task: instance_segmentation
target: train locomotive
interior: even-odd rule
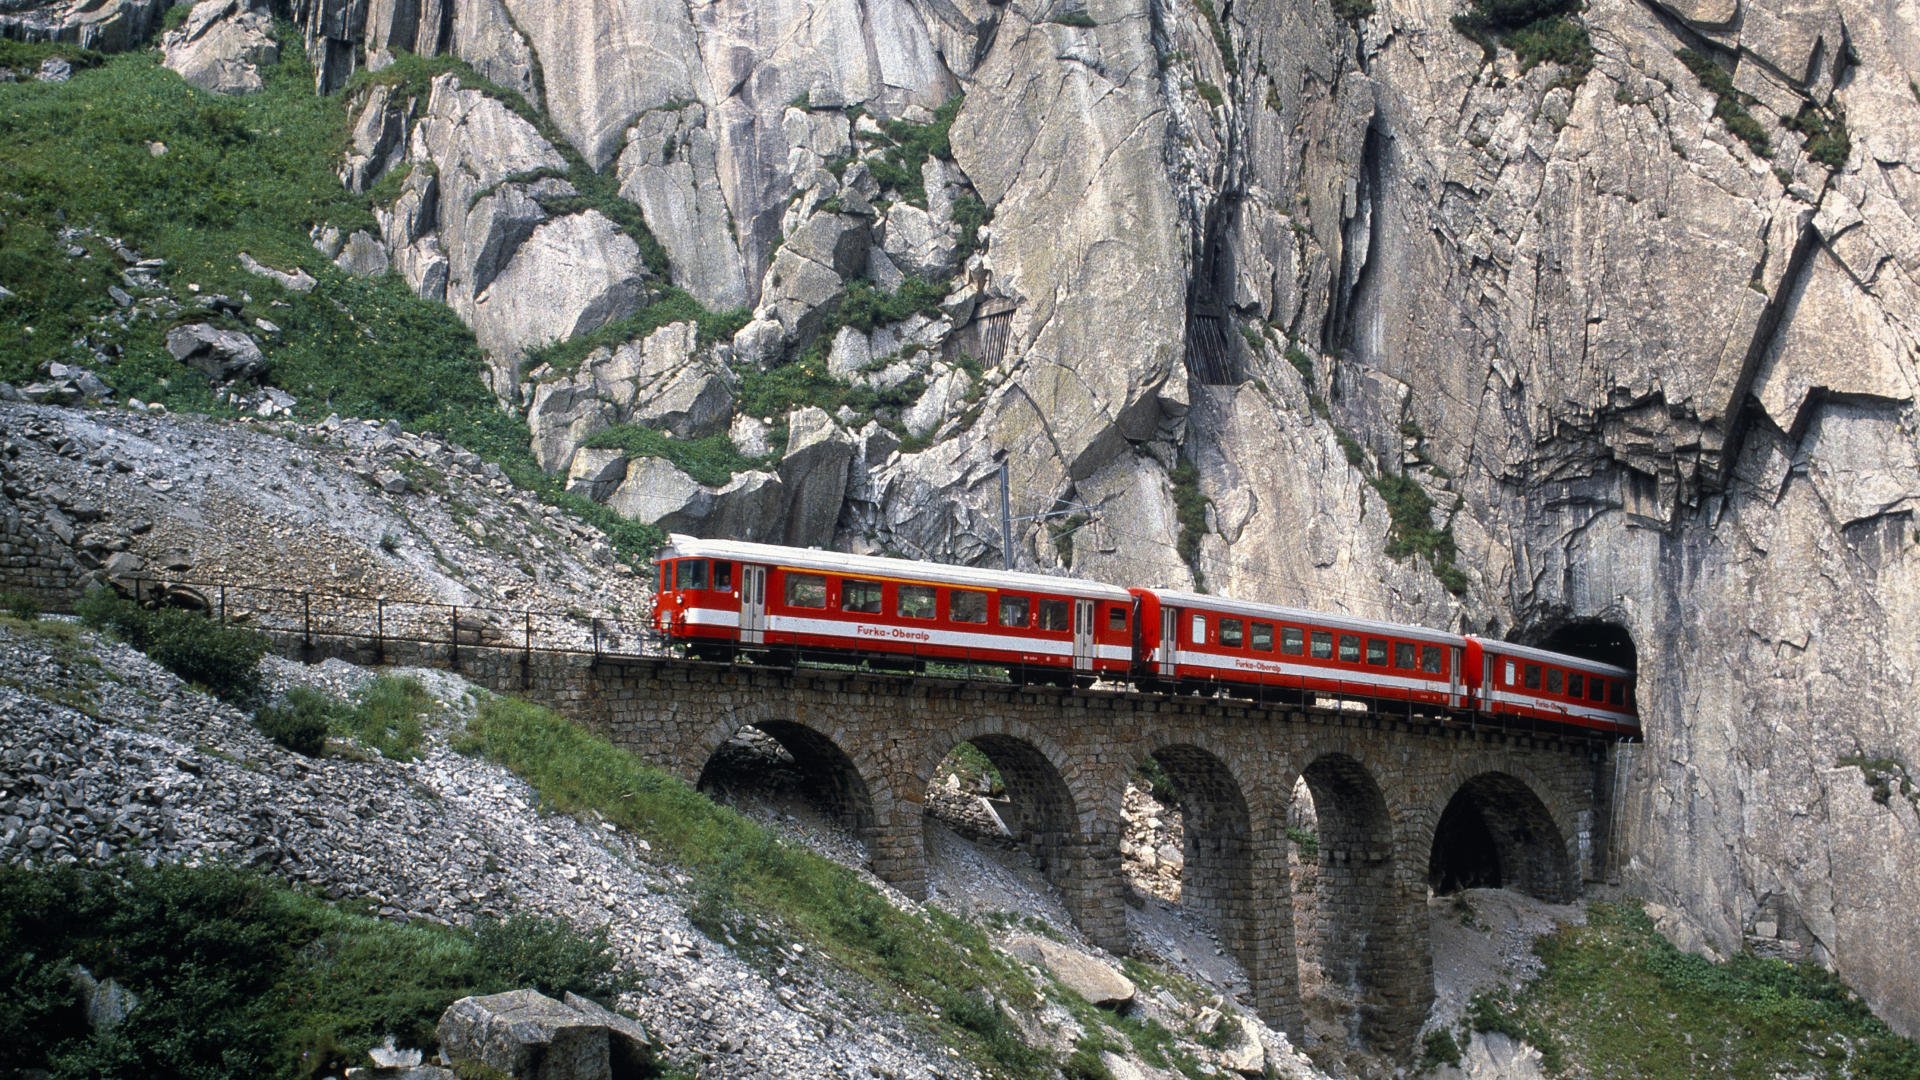
[[[1614,736],[1639,735],[1633,673],[1620,667],[1550,651],[1419,627],[1167,589],[1129,588],[1069,578],[674,535],[656,557],[655,630],[697,656],[724,657],[746,650],[913,670],[931,663],[1004,667],[1015,680],[1086,686],[1098,680],[1127,683],[1148,692],[1222,693],[1294,699],[1326,694],[1465,719],[1575,727]]]

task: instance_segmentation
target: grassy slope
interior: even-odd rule
[[[1550,1073],[1615,1080],[1679,1077],[1755,1080],[1780,1076],[1909,1080],[1920,1076],[1920,1047],[1891,1033],[1837,978],[1817,968],[1741,956],[1720,965],[1677,950],[1654,930],[1651,920],[1636,906],[1595,903],[1584,927],[1566,927],[1535,946],[1545,963],[1545,974],[1515,999],[1483,996],[1470,1009],[1470,1026],[1523,1038],[1541,1048]]]
[[[229,98],[198,91],[161,66],[153,50],[114,57],[61,83],[0,84],[0,284],[18,295],[0,303],[0,380],[27,383],[50,360],[97,366],[78,338],[124,350],[119,362],[99,372],[120,394],[216,415],[222,411],[205,379],[172,360],[163,348],[166,329],[175,324],[212,318],[190,307],[195,297],[220,293],[245,302],[244,318],[223,323],[258,336],[271,364],[268,381],[296,395],[302,416],[342,415],[398,419],[413,429],[441,434],[499,464],[517,482],[606,531],[622,551],[650,552],[659,534],[578,497],[565,496],[533,463],[524,423],[500,409],[480,379],[483,360],[471,332],[443,305],[414,296],[396,276],[360,280],[338,270],[308,241],[309,228],[322,222],[346,230],[373,226],[370,198],[345,191],[334,172],[346,143],[349,121],[341,97],[315,97],[305,55],[291,48],[257,95]],[[188,305],[182,313],[118,325],[107,287],[120,283],[121,263],[97,236],[77,241],[89,254],[73,258],[58,233],[66,224],[120,239],[146,257],[166,259],[163,291]],[[320,282],[311,293],[298,294],[240,268],[242,251],[279,270],[305,269]],[[280,326],[278,336],[259,331],[256,317]]]

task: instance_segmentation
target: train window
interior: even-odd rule
[[[1604,702],[1606,697],[1606,690],[1605,685],[1606,681],[1596,676],[1589,679],[1588,699],[1595,702]]]
[[[1331,659],[1333,655],[1332,636],[1330,632],[1322,631],[1313,631],[1311,637],[1312,646],[1311,651],[1311,656],[1316,659]]]
[[[681,561],[678,573],[680,588],[687,590],[705,590],[707,586],[707,560],[690,559]]]
[[[1284,626],[1281,629],[1281,642],[1282,652],[1291,655],[1301,655],[1304,650],[1304,635],[1302,630],[1296,627]]]
[[[1524,671],[1524,688],[1532,690],[1539,690],[1542,682],[1540,666],[1533,664],[1527,664]]]
[[[1511,660],[1505,661],[1505,675],[1504,682],[1508,685],[1512,685],[1515,677],[1515,662]],[[1530,675],[1536,673],[1530,666],[1528,670]]]
[[[972,591],[955,590],[950,593],[949,604],[949,615],[953,622],[978,624],[987,622],[986,594]]]
[[[1444,672],[1444,651],[1440,646],[1426,645],[1421,647],[1421,669],[1426,672],[1438,674]]]
[[[1069,629],[1068,612],[1068,602],[1064,600],[1041,600],[1038,605],[1038,627],[1043,630],[1064,631]]]
[[[932,619],[936,617],[935,598],[936,589],[932,586],[900,585],[898,591],[896,611],[901,618]]]
[[[1625,706],[1625,696],[1624,683],[1616,680],[1611,682],[1608,687],[1609,703],[1615,706]]]
[[[1196,644],[1206,643],[1206,620],[1204,615],[1196,614],[1192,616],[1191,629],[1191,641]]]
[[[1125,607],[1118,605],[1109,606],[1108,615],[1108,629],[1112,632],[1125,632],[1128,625],[1128,614]]]
[[[1410,670],[1417,669],[1417,648],[1413,644],[1395,642],[1394,647],[1394,667]]]
[[[713,565],[712,588],[716,591],[730,591],[732,587],[732,573],[733,563],[726,561],[715,561]]]
[[[882,586],[881,582],[856,579],[844,579],[841,588],[841,610],[848,612],[878,614],[882,609]]]
[[[1029,626],[1030,602],[1027,597],[1002,594],[999,598],[999,624],[1004,627],[1024,628]]]
[[[1575,672],[1568,675],[1567,693],[1574,698],[1584,698],[1586,689],[1584,674]]]
[[[1387,666],[1389,657],[1388,641],[1382,639],[1371,639],[1367,641],[1366,655],[1368,664],[1375,666]]]
[[[1223,647],[1237,648],[1242,647],[1244,640],[1243,620],[1223,618],[1220,621],[1220,643]]]
[[[673,592],[674,575],[672,562],[663,561],[658,564],[659,574],[658,592]]]
[[[1273,625],[1265,623],[1253,622],[1250,629],[1250,643],[1252,648],[1259,651],[1271,652],[1273,648]]]
[[[1547,692],[1555,694],[1559,694],[1563,692],[1564,673],[1558,668],[1548,668],[1546,672],[1547,676]]]
[[[1356,635],[1341,635],[1339,642],[1339,659],[1344,662],[1359,663],[1361,654],[1360,638]]]
[[[788,606],[804,608],[826,608],[826,582],[823,576],[813,574],[789,573],[785,576],[785,601]]]

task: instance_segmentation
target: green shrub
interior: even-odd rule
[[[1747,108],[1757,101],[1736,89],[1729,74],[1709,57],[1692,49],[1681,49],[1674,54],[1717,99],[1713,115],[1732,133],[1744,141],[1754,153],[1762,157],[1770,156],[1772,150],[1769,135]]]
[[[605,1000],[631,986],[631,982],[618,974],[606,926],[584,936],[563,921],[516,913],[505,920],[483,919],[476,924],[474,933],[480,981],[502,985],[533,988],[555,999],[568,992]]]
[[[1543,62],[1552,62],[1567,68],[1566,83],[1576,86],[1591,69],[1595,55],[1587,28],[1573,17],[1582,8],[1578,0],[1471,0],[1469,11],[1452,17],[1453,27],[1479,44],[1490,61],[1501,43],[1511,48],[1525,71]]]
[[[575,371],[587,355],[599,348],[611,348],[644,338],[662,327],[673,323],[690,321],[696,323],[696,340],[703,345],[731,339],[750,318],[749,309],[738,308],[717,312],[710,311],[682,289],[669,287],[653,302],[635,314],[606,324],[588,333],[562,339],[530,350],[526,358],[527,369],[531,370],[545,364],[565,373]]]
[[[0,1021],[11,1025],[0,1045],[0,1074],[47,1067],[60,1080],[90,1076],[322,1076],[362,1062],[368,1048],[390,1034],[402,1045],[431,1047],[437,1017],[456,998],[529,986],[593,993],[616,986],[602,938],[575,934],[560,923],[517,917],[479,935],[428,923],[397,924],[351,913],[251,872],[209,866],[125,864],[106,869],[0,867]],[[75,963],[134,992],[141,1004],[111,1033],[93,1033],[85,1022],[67,973]]]
[[[1444,1029],[1428,1032],[1422,1042],[1422,1051],[1418,1064],[1419,1071],[1428,1072],[1443,1066],[1460,1066],[1463,1052],[1451,1032]]]
[[[45,610],[38,597],[31,593],[23,590],[0,591],[0,607],[15,618],[28,622],[37,621]]]
[[[1091,15],[1083,9],[1075,9],[1054,16],[1050,21],[1058,25],[1080,28],[1093,28],[1098,25]]]
[[[932,121],[923,124],[900,120],[885,121],[880,125],[890,144],[881,156],[868,162],[869,170],[883,188],[891,189],[909,202],[924,208],[927,202],[922,169],[929,156],[951,160],[950,129],[963,103],[963,95],[955,95],[936,109]]]
[[[333,724],[333,711],[338,702],[322,693],[303,686],[290,689],[281,704],[264,706],[255,713],[255,725],[275,743],[287,749],[306,756],[319,756],[324,752],[327,735]]]
[[[1313,862],[1317,860],[1319,852],[1319,839],[1316,831],[1296,826],[1288,826],[1285,831],[1289,839],[1294,845],[1301,859],[1307,862]]]
[[[1198,470],[1191,462],[1184,460],[1177,463],[1170,476],[1177,520],[1180,526],[1176,544],[1177,552],[1193,573],[1197,583],[1204,584],[1198,561],[1200,544],[1207,531],[1206,510],[1210,502],[1200,490]]]
[[[1063,1065],[1061,1070],[1062,1080],[1114,1080],[1112,1071],[1105,1065],[1097,1048],[1083,1042],[1076,1046]]]
[[[677,439],[664,432],[636,424],[620,424],[595,433],[583,445],[592,448],[617,449],[631,457],[654,457],[666,459],[700,483],[715,486],[724,485],[738,472],[760,467],[767,462],[744,456],[726,434],[717,434],[695,439]]]
[[[1333,0],[1333,9],[1336,15],[1351,23],[1357,23],[1373,15],[1375,11],[1373,0]]]
[[[1784,120],[1786,127],[1806,137],[1804,149],[1808,157],[1830,168],[1839,168],[1845,164],[1851,153],[1850,135],[1845,125],[1844,116],[1835,104],[1831,117],[1808,101],[1793,118]]]
[[[203,687],[224,699],[235,700],[251,694],[259,684],[258,663],[268,650],[268,639],[253,631],[220,623],[203,614],[175,608],[147,609],[104,588],[91,589],[77,605],[83,621],[97,629],[108,630],[184,680]]]
[[[840,302],[834,321],[834,329],[844,326],[850,326],[868,333],[879,326],[900,322],[915,315],[936,316],[949,290],[944,284],[927,281],[915,276],[907,276],[894,292],[884,292],[865,279],[853,280]]]
[[[352,707],[335,714],[336,722],[345,725],[348,734],[387,757],[396,760],[411,760],[417,757],[423,738],[422,716],[436,706],[433,699],[416,679],[381,674],[357,695]]]
[[[1217,108],[1222,106],[1224,102],[1224,95],[1220,88],[1214,84],[1203,79],[1195,81],[1195,88],[1199,95],[1211,106]]]

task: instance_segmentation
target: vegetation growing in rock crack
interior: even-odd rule
[[[1567,70],[1562,82],[1577,86],[1591,69],[1595,55],[1587,28],[1576,17],[1582,6],[1579,0],[1470,0],[1469,10],[1452,17],[1452,27],[1480,45],[1487,60],[1492,60],[1501,44],[1512,50],[1525,72],[1544,62],[1556,63]]]
[[[880,125],[888,144],[881,156],[868,161],[869,170],[882,187],[893,190],[910,203],[923,208],[927,206],[923,169],[929,156],[950,161],[952,153],[949,137],[952,124],[964,102],[964,95],[955,95],[934,110],[932,119],[924,124],[900,119],[884,121]]]
[[[617,449],[630,457],[655,457],[667,460],[699,483],[714,486],[726,485],[736,473],[773,464],[768,460],[749,457],[741,453],[726,434],[716,434],[694,439],[675,438],[667,433],[636,424],[620,424],[602,430],[589,437],[582,445],[598,449]]]
[[[1753,152],[1761,157],[1769,157],[1772,152],[1771,140],[1765,129],[1749,110],[1750,106],[1758,104],[1757,99],[1736,89],[1729,73],[1708,56],[1691,49],[1681,49],[1674,54],[1716,98],[1713,115],[1732,133],[1746,143]]]
[[[1176,464],[1170,475],[1172,491],[1179,531],[1176,542],[1176,551],[1192,573],[1198,588],[1205,591],[1205,579],[1199,563],[1200,544],[1207,531],[1206,514],[1210,501],[1200,490],[1198,469],[1189,461],[1182,460]]]

